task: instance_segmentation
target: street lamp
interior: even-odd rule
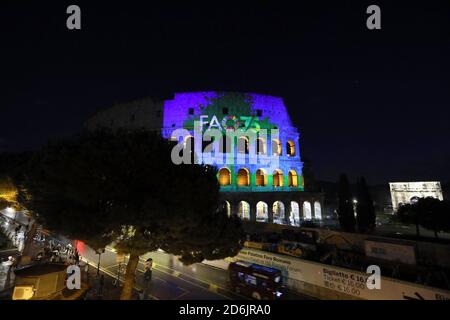
[[[100,274],[100,264],[101,254],[105,252],[105,251],[104,247],[103,249],[99,249],[98,248],[97,253],[99,257],[98,258],[97,273],[97,278]]]

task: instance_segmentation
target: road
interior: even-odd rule
[[[136,288],[141,290],[143,282],[144,261],[150,257],[153,259],[152,286],[149,292],[152,299],[161,300],[244,300],[248,298],[233,292],[227,287],[227,274],[226,270],[199,263],[189,266],[184,266],[175,256],[167,254],[163,252],[157,251],[141,256],[136,279]],[[107,247],[100,260],[101,270],[112,277],[117,278],[119,267],[123,276],[125,269],[125,263],[118,264],[116,259],[117,255],[113,248]],[[96,268],[98,261],[98,255],[93,250],[86,246],[79,252],[83,259],[88,261],[90,265]],[[309,299],[307,297],[291,293],[285,295],[284,299]],[[107,281],[113,281],[109,277]]]

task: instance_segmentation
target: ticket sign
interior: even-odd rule
[[[450,300],[450,292],[435,288],[429,287],[385,277],[381,277],[381,289],[369,289],[366,284],[369,274],[352,270],[285,256],[257,250],[245,248],[233,259],[247,261],[280,269],[285,277],[301,281],[353,296],[357,298],[369,300]]]

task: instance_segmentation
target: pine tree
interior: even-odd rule
[[[339,185],[338,198],[339,199],[338,216],[340,225],[342,230],[349,232],[355,232],[355,219],[353,207],[352,196],[349,183],[347,178],[345,174],[340,175]]]
[[[375,228],[375,222],[376,218],[374,204],[371,196],[368,189],[367,184],[364,178],[361,178],[357,184],[357,197],[356,216],[357,214],[356,220],[359,232],[365,233],[371,231]]]

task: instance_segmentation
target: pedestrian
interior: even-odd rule
[[[14,257],[10,256],[9,256],[7,261],[3,262],[3,266],[7,267],[6,278],[5,283],[5,287],[7,286],[9,289],[11,282],[11,276],[13,273],[13,269],[15,266],[15,261]]]
[[[78,265],[80,260],[80,258],[79,254],[77,250],[75,250],[75,254],[74,258],[75,260],[75,264]]]
[[[152,277],[152,271],[153,261],[150,257],[149,259],[147,259],[144,265],[145,270],[144,275],[144,287],[143,292],[144,296],[144,300],[147,300],[150,288],[150,285]]]

